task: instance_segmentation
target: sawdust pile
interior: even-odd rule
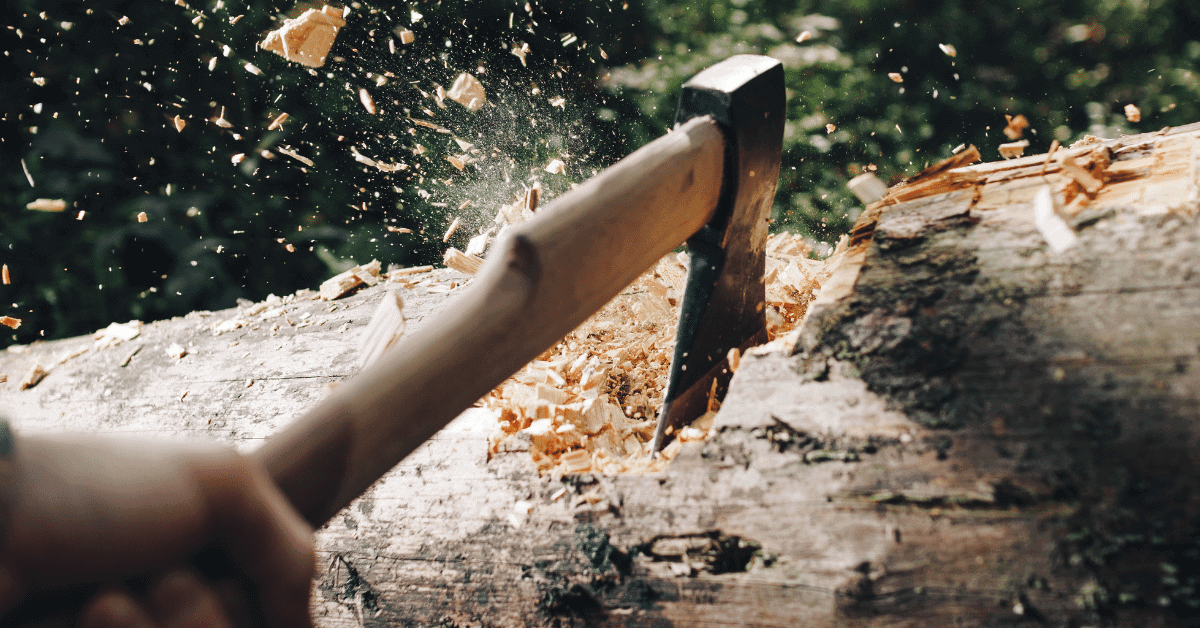
[[[612,473],[660,470],[675,456],[684,443],[708,438],[719,401],[710,399],[710,412],[678,432],[659,458],[651,455],[649,450],[673,352],[675,329],[686,276],[686,254],[670,254],[564,339],[486,396],[481,403],[499,412],[499,426],[490,439],[490,456],[527,451],[543,476],[589,472]],[[811,249],[803,238],[784,232],[770,237],[767,249],[767,318],[769,337],[773,339],[792,331],[802,321],[805,311],[844,248],[843,242],[827,260],[807,259]]]

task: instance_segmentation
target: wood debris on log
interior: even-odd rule
[[[586,472],[613,473],[661,470],[685,442],[707,439],[718,406],[688,427],[679,430],[673,443],[656,458],[648,451],[670,366],[681,297],[686,283],[687,256],[672,254],[666,256],[576,330],[485,397],[483,404],[499,412],[498,427],[490,440],[492,456],[526,451],[541,473],[553,476]],[[814,295],[829,275],[826,261],[808,259],[812,249],[802,237],[783,232],[769,237],[766,255],[767,311],[776,321],[774,335],[789,333],[798,325]],[[730,356],[736,365],[741,352]]]
[[[271,51],[289,60],[311,67],[322,67],[341,27],[345,26],[346,22],[343,18],[342,11],[326,5],[321,10],[309,9],[297,18],[287,20],[280,29],[270,32],[261,46],[264,50]]]
[[[444,255],[443,263],[449,268],[472,275],[476,274],[483,263],[483,259],[475,255],[467,254],[451,246]]]
[[[321,284],[319,291],[321,299],[333,300],[346,295],[363,285],[373,286],[377,283],[381,269],[381,264],[376,259],[368,264],[361,266],[355,266],[327,280]]]
[[[398,292],[389,290],[385,292],[360,340],[359,349],[359,367],[364,368],[378,359],[401,337],[405,328],[405,318],[403,314],[403,301]]]
[[[19,390],[25,390],[34,387],[44,379],[50,372],[39,363],[35,363],[25,377],[19,384]]]

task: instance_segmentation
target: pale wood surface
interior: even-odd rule
[[[320,626],[1101,626],[1195,625],[1186,586],[1200,571],[1196,559],[1200,430],[1196,425],[1200,344],[1200,238],[1196,128],[1124,140],[1075,248],[1054,257],[1034,227],[1029,202],[1043,178],[1039,156],[951,171],[948,189],[934,185],[896,205],[888,198],[864,214],[839,295],[822,297],[795,350],[785,343],[744,356],[710,442],[690,447],[662,474],[614,477],[581,476],[559,483],[537,477],[521,452],[487,459],[488,415],[474,410],[442,430],[319,532],[324,569],[316,579],[314,610]],[[352,374],[357,339],[380,292],[375,288],[345,299],[332,314],[324,301],[297,301],[285,315],[295,322],[304,311],[331,318],[324,326],[268,330],[279,318],[215,337],[205,329],[236,311],[155,323],[133,342],[70,359],[32,390],[17,391],[16,383],[36,358],[46,362],[91,340],[73,339],[0,354],[0,406],[18,415],[17,427],[215,437],[252,449],[323,395],[327,384]],[[695,544],[703,532],[762,546],[746,570],[673,569],[664,535]],[[427,317],[446,296],[419,288],[403,292],[410,318]],[[174,361],[162,352],[170,342],[196,346],[196,353]],[[139,342],[144,347],[127,368],[116,365]]]

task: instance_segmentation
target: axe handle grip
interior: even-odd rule
[[[255,454],[298,510],[316,527],[324,523],[461,412],[579,325],[639,276],[709,221],[716,209],[724,175],[725,141],[717,124],[710,117],[696,118],[635,152],[602,173],[550,203],[532,219],[507,231],[472,282],[440,311],[372,365],[343,383],[311,410],[268,439]]]

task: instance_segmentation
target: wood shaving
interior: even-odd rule
[[[335,40],[339,29],[346,24],[341,11],[327,5],[320,10],[310,9],[295,19],[288,19],[280,29],[270,32],[260,47],[273,52],[291,61],[311,67],[322,67]]]
[[[288,113],[285,112],[280,114],[270,122],[268,126],[268,130],[274,130],[280,128],[283,124],[289,117]]]
[[[455,217],[449,226],[442,239],[443,243],[447,243],[449,240],[461,225],[461,218]]]
[[[63,212],[66,208],[66,201],[58,199],[48,199],[40,198],[27,204],[25,209],[48,212]]]
[[[358,92],[359,99],[365,110],[370,114],[376,114],[377,110],[372,95],[364,88],[360,88]]]
[[[514,42],[511,53],[519,58],[523,67],[527,67],[526,59],[526,55],[530,52],[530,48],[528,44],[524,42]]]
[[[276,148],[277,152],[293,158],[302,163],[308,166],[313,166],[314,162],[310,159],[302,155],[295,151],[284,148]]]

